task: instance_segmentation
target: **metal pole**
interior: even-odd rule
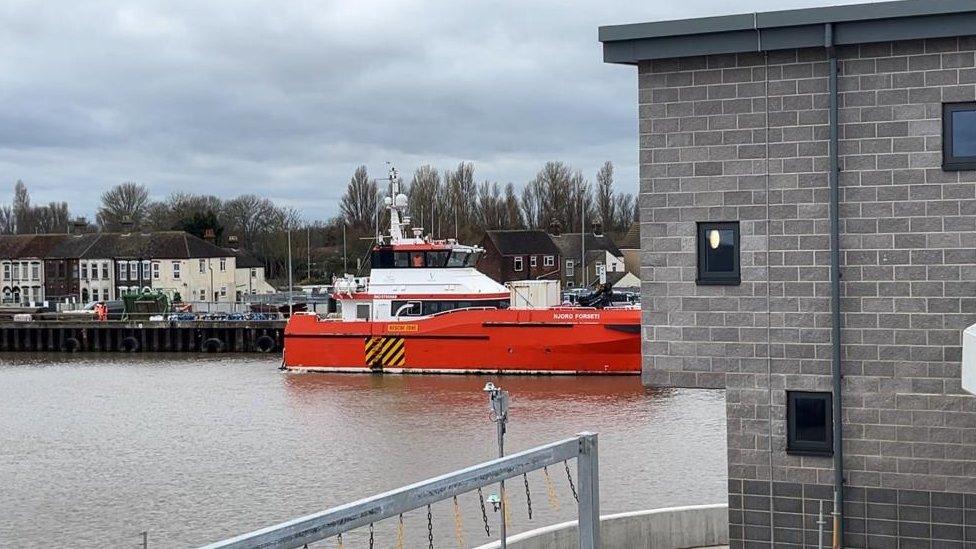
[[[293,315],[293,281],[292,258],[291,232],[290,227],[287,231],[288,257],[288,277],[289,291],[288,298],[289,318]]]
[[[832,398],[834,499],[832,512],[833,518],[833,549],[840,549],[843,545],[843,520],[844,482],[842,412],[841,314],[840,303],[839,173],[838,130],[839,119],[838,107],[838,63],[836,50],[834,46],[833,25],[828,23],[825,27],[825,45],[829,58],[829,156],[830,216],[831,268],[830,273],[831,285],[832,341]]]
[[[342,228],[342,232],[343,254],[343,274],[348,273],[347,256],[346,231],[346,225],[343,221]]]
[[[311,258],[310,235],[310,226],[306,226],[307,234],[307,241],[306,245],[307,251],[307,279],[311,284],[311,271],[312,267]]]
[[[148,531],[144,531],[141,533],[142,539],[142,545],[143,549],[148,549]]]
[[[483,390],[489,394],[490,412],[497,427],[497,436],[499,452],[499,458],[504,457],[504,436],[506,427],[509,398],[509,394],[489,381]],[[500,549],[507,549],[507,532],[505,499],[505,485],[503,479],[499,483],[500,499],[499,503],[500,519]]]
[[[579,481],[578,507],[579,549],[600,549],[600,514],[598,466],[598,443],[596,434],[586,433],[581,435],[580,444],[580,454],[577,460],[577,474]]]
[[[582,279],[584,288],[587,284],[587,267],[585,257],[585,239],[586,233],[584,204],[581,197],[581,206],[580,210],[581,216],[581,257]]]
[[[818,518],[817,522],[818,528],[818,549],[823,549],[823,538],[824,528],[825,522],[823,518],[823,500],[819,500]]]

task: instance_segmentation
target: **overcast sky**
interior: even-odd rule
[[[583,171],[591,180],[602,161],[613,160],[620,189],[637,190],[636,73],[633,67],[604,64],[596,33],[599,25],[848,3],[842,0],[677,0],[580,2],[520,0],[481,2],[446,0],[256,1],[149,0],[140,2],[53,0],[2,0],[0,14],[0,202],[9,202],[14,181],[25,180],[35,203],[68,199],[74,215],[92,215],[102,191],[122,180],[147,184],[156,199],[175,191],[205,192],[227,197],[250,191],[299,208],[308,219],[334,215],[338,198],[356,165],[366,164],[373,176],[385,175],[385,161],[393,161],[407,177],[420,163],[449,168],[461,160],[475,162],[477,178],[525,184],[546,160],[562,160]]]

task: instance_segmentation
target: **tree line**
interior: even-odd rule
[[[305,220],[296,209],[275,204],[269,199],[246,193],[232,198],[181,192],[154,201],[148,187],[131,181],[116,185],[103,193],[93,222],[71,216],[67,201],[33,206],[26,184],[17,180],[11,205],[0,205],[0,234],[27,234],[106,231],[148,231],[183,230],[202,238],[212,234],[218,245],[242,247],[265,263],[268,279],[287,279],[289,231],[292,242],[293,270],[296,282],[325,283],[348,267],[350,271],[362,268],[376,232],[384,233],[389,219],[381,198],[388,193],[387,182],[370,177],[365,166],[356,168],[339,203],[339,214],[329,220]],[[486,230],[538,228],[553,231],[578,232],[581,226],[600,223],[611,236],[625,233],[639,212],[632,194],[614,191],[613,164],[606,162],[596,175],[596,185],[591,185],[581,172],[559,162],[548,162],[520,191],[511,183],[504,185],[487,180],[476,182],[474,164],[462,162],[455,168],[440,171],[426,164],[415,170],[404,192],[408,193],[413,224],[440,238],[456,238],[465,243],[479,243]]]

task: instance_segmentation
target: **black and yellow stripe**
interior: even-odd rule
[[[400,337],[381,337],[369,337],[365,339],[365,354],[367,366],[372,369],[377,370],[389,367],[395,368],[402,367],[405,363],[405,347],[404,338]]]

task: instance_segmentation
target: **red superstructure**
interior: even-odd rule
[[[505,373],[636,374],[640,372],[640,310],[632,306],[600,308],[561,306],[539,306],[517,289],[501,286],[474,268],[482,249],[421,237],[422,228],[413,228],[413,238],[404,238],[403,231],[411,221],[402,215],[408,201],[400,192],[395,170],[391,172],[391,197],[385,198],[391,217],[390,235],[382,237],[371,255],[372,271],[369,278],[345,277],[334,281],[334,293],[340,310],[335,318],[321,318],[314,314],[295,314],[286,325],[283,367],[290,370],[317,371],[449,373]],[[539,283],[538,288],[528,288],[530,294],[558,291],[553,282]]]

